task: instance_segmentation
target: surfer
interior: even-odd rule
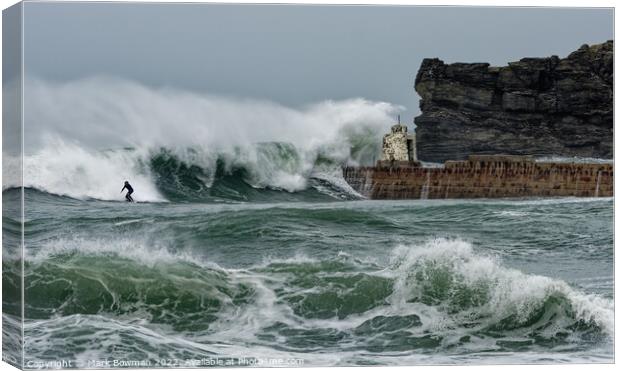
[[[129,202],[134,202],[133,197],[132,199],[131,195],[133,192],[134,191],[132,187],[127,180],[124,182],[124,186],[121,190],[121,194],[123,191],[123,190],[127,189],[127,193],[125,196],[126,200]]]

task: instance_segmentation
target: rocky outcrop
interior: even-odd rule
[[[550,155],[611,158],[613,154],[613,40],[593,46],[584,45],[564,59],[553,56],[546,58],[524,58],[505,67],[492,67],[487,63],[460,63],[446,64],[438,59],[424,59],[415,80],[415,89],[421,97],[420,106],[422,114],[415,118],[418,158],[423,161],[439,162],[464,159],[470,154]]]

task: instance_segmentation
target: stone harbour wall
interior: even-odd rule
[[[386,162],[381,162],[375,167],[344,167],[343,172],[344,178],[357,192],[371,199],[412,199],[534,197],[613,197],[613,164],[605,163],[580,163],[536,162],[526,156],[472,156],[466,161],[447,161],[444,166],[434,168],[410,166],[386,166]]]

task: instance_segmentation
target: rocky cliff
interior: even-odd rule
[[[418,156],[423,161],[439,162],[464,159],[470,154],[517,154],[572,156],[611,158],[613,153],[613,40],[593,46],[584,45],[564,59],[553,56],[546,58],[525,58],[502,67],[492,67],[487,63],[460,63],[446,64],[438,59],[424,59],[415,81],[415,89],[421,97],[420,106],[422,114],[415,118]]]

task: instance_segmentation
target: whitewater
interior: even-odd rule
[[[61,84],[30,79],[26,86],[26,131],[32,134],[25,143],[23,162],[16,153],[4,152],[3,235],[6,247],[3,251],[4,339],[19,331],[21,279],[20,227],[21,175],[24,181],[25,356],[34,365],[52,364],[59,356],[75,362],[72,367],[147,366],[200,367],[199,359],[245,360],[250,366],[267,359],[286,359],[289,366],[520,363],[608,363],[613,361],[613,198],[553,198],[539,199],[370,201],[355,193],[341,177],[341,166],[372,164],[378,157],[382,136],[401,107],[357,98],[292,108],[274,103],[148,87],[120,79],[93,78]],[[132,183],[138,203],[126,204],[120,191],[125,179]],[[18,352],[19,343],[3,342],[5,352]]]

